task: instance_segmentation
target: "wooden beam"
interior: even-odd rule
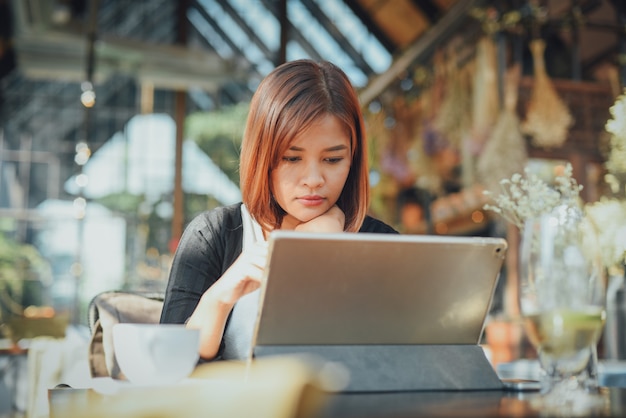
[[[397,46],[379,27],[372,19],[368,12],[362,8],[357,0],[344,0],[344,2],[352,11],[367,28],[378,40],[388,52],[393,53],[396,51]]]
[[[392,64],[388,70],[372,79],[368,84],[360,93],[360,99],[362,106],[366,105],[378,96],[408,68],[411,64],[431,51],[439,44],[446,41],[460,26],[464,22],[468,20],[468,13],[472,8],[481,6],[485,0],[468,0],[457,2],[442,18],[439,22],[430,29],[412,45],[405,50]]]
[[[309,0],[301,0],[301,2],[311,14],[318,21],[356,65],[368,76],[374,73],[372,68],[359,52],[355,49],[347,38],[325,14],[315,1]]]
[[[184,123],[186,112],[186,91],[182,90],[177,90],[174,95],[175,99],[174,104],[175,107],[174,112],[176,128],[175,143],[174,195],[173,198],[173,213],[171,227],[171,241],[177,243],[180,239],[183,233],[185,220],[184,211],[184,200],[182,171],[183,159]],[[178,44],[185,46],[187,43],[187,33],[188,27],[186,15],[189,5],[189,0],[182,0],[178,2],[177,17],[177,35],[176,40]]]
[[[618,62],[620,77],[620,82],[622,86],[626,86],[626,32],[622,30],[619,35],[618,44]],[[612,2],[616,11],[616,16],[617,22],[621,28],[626,27],[626,6],[622,0],[613,0]]]
[[[218,2],[224,10],[254,44],[262,51],[269,61],[274,62],[274,57],[275,51],[270,50],[264,42],[259,37],[256,31],[252,29],[231,4],[230,0],[219,0]],[[198,4],[198,1],[194,1],[195,8],[204,10],[202,6]],[[237,49],[243,57],[243,53],[237,48]],[[202,14],[206,17],[206,11]]]
[[[280,7],[286,7],[287,0],[278,0],[278,3],[284,2],[286,4],[283,6],[272,0],[261,0],[261,2],[266,9],[278,20],[285,31],[288,31],[289,38],[299,44],[309,56],[310,58],[318,61],[324,59],[322,55],[297,28],[293,26],[286,17],[286,10],[281,12]],[[285,18],[280,18],[283,14]]]
[[[277,66],[285,63],[287,59],[286,55],[287,45],[289,38],[289,25],[287,5],[287,0],[279,0],[279,4],[278,11],[280,27],[280,41],[279,48],[276,61],[275,62]]]
[[[437,5],[431,0],[412,0],[413,5],[425,15],[428,20],[432,23],[436,23],[440,19],[441,15],[441,11]]]

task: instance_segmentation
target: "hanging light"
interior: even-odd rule
[[[75,177],[75,182],[78,187],[83,188],[87,186],[88,182],[88,177],[86,174],[82,173]]]
[[[76,163],[77,164],[81,166],[85,165],[89,159],[91,155],[91,151],[88,146],[86,142],[78,142],[75,148],[76,152],[75,158],[74,159]]]
[[[75,213],[75,217],[78,219],[82,219],[85,217],[87,204],[86,199],[82,197],[79,197],[73,200],[73,206]]]
[[[81,83],[81,87],[82,93],[80,97],[81,103],[87,108],[91,108],[95,105],[96,95],[91,82],[87,81]]]

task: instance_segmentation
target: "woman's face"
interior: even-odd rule
[[[323,214],[331,208],[338,200],[342,191],[350,170],[351,160],[350,138],[348,133],[337,117],[330,115],[325,115],[295,138],[285,153],[281,157],[279,164],[271,173],[271,190],[276,201],[286,213],[281,226],[282,229],[292,229],[299,224],[310,220]]]

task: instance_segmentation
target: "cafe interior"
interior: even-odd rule
[[[465,389],[441,386],[346,396],[336,382],[341,380],[342,364],[305,365],[289,357],[255,360],[256,365],[215,362],[199,365],[183,383],[124,389],[103,380],[125,380],[111,372],[112,328],[118,322],[157,322],[173,256],[185,226],[200,212],[241,201],[238,157],[250,99],[264,76],[284,62],[302,58],[332,61],[345,71],[358,93],[366,128],[370,167],[371,215],[394,227],[401,235],[502,239],[508,244],[476,345],[497,377],[535,378],[539,350],[529,337],[519,308],[522,228],[490,207],[504,180],[525,172],[552,185],[556,176],[569,172],[580,186],[579,204],[587,214],[594,214],[603,254],[617,254],[603,265],[605,281],[602,329],[594,349],[602,393],[609,399],[597,415],[610,416],[626,407],[626,305],[623,300],[626,229],[626,2],[617,0],[0,0],[0,391],[0,417],[30,417],[345,416],[545,416],[529,399],[537,392]],[[445,372],[430,369],[430,381]]]

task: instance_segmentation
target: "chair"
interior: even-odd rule
[[[159,323],[165,294],[159,293],[145,293],[113,290],[103,292],[97,295],[90,301],[88,309],[88,322],[91,333],[89,344],[89,366],[91,377],[111,377],[115,379],[124,379],[114,355],[112,336],[112,326],[118,323]]]

